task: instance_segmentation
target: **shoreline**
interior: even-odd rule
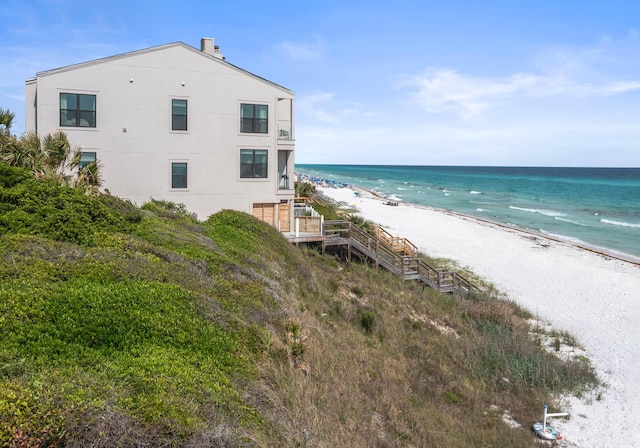
[[[598,397],[560,397],[573,417],[566,421],[557,420],[553,423],[566,436],[562,446],[599,447],[640,446],[640,434],[636,429],[636,417],[640,412],[640,262],[553,237],[447,210],[401,202],[400,208],[384,205],[385,198],[364,189],[352,186],[352,188],[317,188],[322,194],[339,203],[347,204],[363,217],[386,228],[395,236],[406,238],[416,245],[420,251],[436,258],[450,259],[492,284],[509,298],[558,330],[565,330],[576,337],[605,386]],[[607,428],[606,434],[599,428]],[[519,422],[528,425],[533,422]]]
[[[517,226],[508,224],[455,211],[414,203],[402,201],[395,201],[400,205],[406,207],[412,207],[432,211],[478,222],[517,232],[521,232],[539,238],[543,238],[552,241],[568,245],[606,257],[629,263],[640,267],[640,258],[631,255],[606,248],[582,244],[549,235],[529,229],[525,229]],[[367,193],[380,200],[389,199],[377,192],[352,185],[344,188]]]

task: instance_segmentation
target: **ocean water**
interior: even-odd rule
[[[374,191],[391,199],[449,210],[528,230],[625,257],[634,261],[640,261],[640,168],[485,167],[348,165],[316,165],[296,164],[296,171],[311,176],[354,185]]]

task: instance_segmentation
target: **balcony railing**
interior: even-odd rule
[[[278,120],[278,139],[281,140],[293,140],[292,129],[292,125],[291,121]]]
[[[290,180],[287,174],[283,174],[279,176],[279,180],[278,187],[281,190],[286,190],[290,189]]]

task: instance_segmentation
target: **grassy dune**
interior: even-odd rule
[[[531,424],[554,394],[570,391],[580,393],[598,382],[585,360],[563,361],[545,350],[530,336],[525,313],[510,303],[486,297],[463,301],[422,288],[362,264],[345,265],[310,249],[293,248],[271,227],[242,212],[223,211],[202,222],[194,222],[179,205],[154,201],[140,208],[110,196],[95,197],[35,180],[18,170],[0,166],[0,445],[12,447],[59,446],[309,447],[474,446],[532,446]],[[505,411],[524,426],[512,429],[502,421]]]

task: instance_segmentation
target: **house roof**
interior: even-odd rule
[[[110,56],[80,63],[43,71],[36,73],[36,78],[79,69],[90,66],[95,65],[139,55],[163,50],[175,47],[180,47],[199,55],[199,56],[207,58],[216,63],[224,64],[229,67],[262,82],[266,83],[274,87],[293,95],[295,93],[289,89],[250,72],[219,58],[215,57],[182,42],[176,42]],[[35,79],[28,79],[27,83],[31,82]]]

